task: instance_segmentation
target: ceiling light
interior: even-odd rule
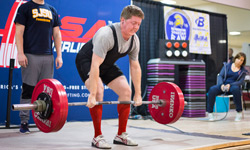
[[[176,4],[176,1],[170,0],[161,0],[161,3],[168,4]]]
[[[242,32],[232,31],[234,32],[229,32],[229,35],[240,35],[241,33]]]
[[[219,43],[223,44],[226,43],[226,40],[219,40]]]

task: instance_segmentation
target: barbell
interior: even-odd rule
[[[59,131],[64,125],[67,119],[68,111],[68,106],[76,106],[87,105],[87,102],[78,102],[68,103],[67,95],[65,90],[62,84],[58,80],[54,79],[43,79],[36,85],[32,94],[31,104],[13,104],[11,109],[15,111],[26,110],[32,110],[32,116],[34,121],[36,125],[41,131],[46,133]],[[152,117],[155,121],[161,124],[168,124],[176,122],[181,116],[183,112],[185,103],[183,94],[180,88],[176,84],[168,82],[161,82],[154,86],[149,95],[148,101],[142,101],[142,104],[146,104]],[[98,105],[113,104],[134,104],[134,101],[103,101],[95,103]]]

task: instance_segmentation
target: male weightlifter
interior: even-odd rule
[[[15,20],[16,28],[16,36],[17,56],[18,62],[21,67],[22,77],[22,92],[20,102],[22,104],[31,102],[32,93],[36,84],[42,79],[49,78],[53,78],[54,68],[54,59],[52,47],[52,35],[54,40],[57,56],[55,60],[55,64],[57,69],[61,68],[63,63],[61,49],[61,35],[59,27],[61,23],[55,8],[41,0],[31,0],[24,4],[19,7]],[[30,110],[24,110],[20,112],[21,125],[20,130],[21,133],[29,133],[28,123],[29,119]]]
[[[144,17],[143,11],[139,7],[132,5],[128,5],[122,11],[119,23],[115,23],[109,26],[105,26],[99,29],[91,40],[84,45],[76,56],[76,66],[80,76],[90,93],[88,98],[87,107],[89,107],[90,112],[93,122],[95,133],[94,137],[92,141],[92,146],[103,149],[110,149],[111,147],[105,140],[101,130],[102,109],[102,105],[96,105],[96,101],[103,101],[104,88],[103,83],[113,90],[118,96],[118,101],[131,101],[131,89],[126,78],[115,62],[120,58],[129,55],[130,70],[133,84],[135,89],[135,93],[133,99],[135,102],[134,106],[138,106],[142,104],[141,89],[141,70],[138,58],[139,49],[140,45],[138,36],[136,34]],[[119,123],[118,132],[113,142],[115,144],[122,144],[130,146],[135,146],[139,145],[135,141],[128,137],[126,130],[127,123],[130,111],[130,105],[122,104],[118,104]]]

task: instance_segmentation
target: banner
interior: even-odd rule
[[[54,78],[60,81],[63,85],[67,93],[68,101],[71,102],[82,102],[87,100],[89,93],[79,76],[75,64],[75,59],[76,55],[80,49],[86,42],[90,40],[99,28],[108,24],[120,21],[120,15],[122,10],[125,6],[130,4],[130,0],[110,0],[106,1],[94,0],[76,0],[72,1],[64,0],[45,0],[45,2],[55,7],[60,17],[62,24],[60,28],[62,36],[62,47],[63,67],[59,69],[55,69]],[[19,104],[22,86],[21,77],[21,70],[17,60],[16,61],[17,53],[15,42],[15,26],[14,21],[18,7],[27,1],[21,0],[9,0],[5,1],[2,1],[0,7],[0,52],[0,70],[1,74],[0,83],[0,93],[1,97],[0,114],[0,124],[5,124],[6,114],[7,98],[8,88],[12,88],[12,104]],[[88,107],[83,106],[73,106],[69,108],[68,121],[73,120],[91,120]],[[127,56],[118,60],[117,64],[121,69],[129,81],[129,65],[128,56]],[[103,118],[117,118],[117,108],[111,105],[103,107]],[[8,87],[9,63],[11,58],[15,59],[15,68],[13,72],[13,83],[12,87]],[[117,95],[105,85],[104,96],[105,101],[117,100]],[[11,111],[11,124],[20,124],[20,120],[18,114],[20,112],[15,112]],[[56,56],[55,49],[54,51],[54,56]]]
[[[208,14],[192,11],[187,10],[177,9],[170,7],[164,6],[164,11],[165,31],[165,35],[166,39],[171,40],[189,40],[189,51],[190,53],[201,54],[211,54],[210,33],[209,15]]]

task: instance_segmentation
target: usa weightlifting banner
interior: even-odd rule
[[[119,22],[121,12],[123,7],[130,4],[130,0],[110,0],[106,1],[94,0],[76,0],[72,1],[64,0],[46,0],[44,1],[56,8],[61,20],[62,24],[60,28],[62,36],[62,43],[63,67],[58,70],[55,68],[54,78],[60,81],[67,93],[68,102],[81,102],[86,101],[89,93],[79,76],[75,66],[75,58],[77,53],[86,42],[91,39],[97,30],[101,27],[113,22]],[[22,0],[9,0],[5,1],[1,1],[0,10],[0,39],[1,43],[0,48],[0,70],[1,74],[0,83],[0,93],[1,97],[0,114],[0,124],[5,124],[8,88],[9,64],[11,58],[15,59],[13,74],[12,88],[12,97],[11,99],[12,103],[19,103],[22,85],[21,78],[21,69],[16,59],[17,53],[15,42],[15,27],[14,20],[18,7],[27,1]],[[68,111],[68,121],[73,120],[91,120],[88,109],[80,107],[75,107],[73,112],[70,108]],[[129,70],[128,57],[124,57],[116,62],[121,68],[128,80],[129,80]],[[103,118],[117,118],[116,108],[115,107],[107,106],[103,112]],[[107,87],[105,87],[104,100],[117,99],[117,97],[115,93]],[[20,120],[17,112],[11,111],[11,124],[19,124]],[[31,119],[32,124],[33,119]],[[54,53],[56,55],[55,50]]]

